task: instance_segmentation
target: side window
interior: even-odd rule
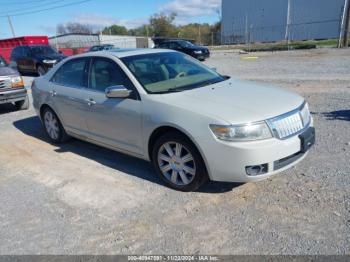
[[[56,72],[54,76],[51,80],[52,82],[64,85],[75,87],[86,87],[85,81],[84,76],[85,78],[85,71],[86,67],[87,59],[75,59],[69,61],[62,65],[60,69]]]
[[[94,59],[92,64],[89,82],[90,84],[90,88],[98,91],[105,92],[106,88],[113,86],[122,85],[129,89],[134,89],[132,83],[124,72],[117,63],[111,60],[107,59],[99,58]]]
[[[169,45],[171,45],[170,49],[175,49],[175,50],[180,48],[180,45],[178,43],[174,42],[173,42]]]

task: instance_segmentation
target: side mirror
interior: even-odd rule
[[[117,85],[119,86],[114,86],[108,87],[105,91],[106,97],[111,98],[127,98],[131,96],[132,91],[127,89],[122,85]]]
[[[217,68],[211,68],[211,70],[215,71],[216,72],[217,72]]]

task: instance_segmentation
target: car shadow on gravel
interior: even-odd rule
[[[350,110],[338,110],[340,111],[336,111],[325,113],[322,114],[329,120],[335,120],[350,121]]]
[[[1,104],[0,107],[0,115],[10,113],[17,111],[17,108],[15,107],[16,106],[10,103],[7,104]]]
[[[68,142],[57,146],[58,148],[54,151],[58,153],[70,152],[97,162],[103,165],[119,171],[148,181],[163,186],[165,186],[159,178],[154,173],[151,164],[146,161],[120,153],[82,141],[75,139],[73,139]],[[14,126],[19,130],[25,134],[43,141],[50,143],[38,117],[31,117],[14,122]],[[205,193],[221,193],[230,191],[241,184],[231,183],[226,183],[210,182],[199,190],[198,192]]]

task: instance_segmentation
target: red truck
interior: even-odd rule
[[[9,64],[12,50],[16,47],[22,45],[47,45],[49,44],[48,37],[46,36],[24,36],[22,37],[13,38],[7,39],[1,39],[0,42],[0,56],[2,56]]]

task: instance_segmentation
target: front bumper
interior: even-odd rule
[[[193,57],[199,60],[204,60],[209,58],[210,57],[210,53],[204,53],[200,54],[193,54]]]
[[[238,143],[222,141],[215,139],[215,142],[210,143],[206,143],[205,148],[201,148],[204,152],[210,178],[214,181],[229,182],[236,182],[240,183],[260,181],[286,170],[294,166],[305,158],[308,152],[303,149],[301,138],[297,135],[285,140],[281,140],[274,138],[268,140],[248,142],[242,142]],[[247,175],[247,167],[258,166],[262,165],[268,166],[267,167],[266,173],[255,176]]]
[[[25,99],[27,95],[27,90],[24,88],[18,88],[14,89],[10,89],[0,90],[0,104],[11,103],[21,101]]]

